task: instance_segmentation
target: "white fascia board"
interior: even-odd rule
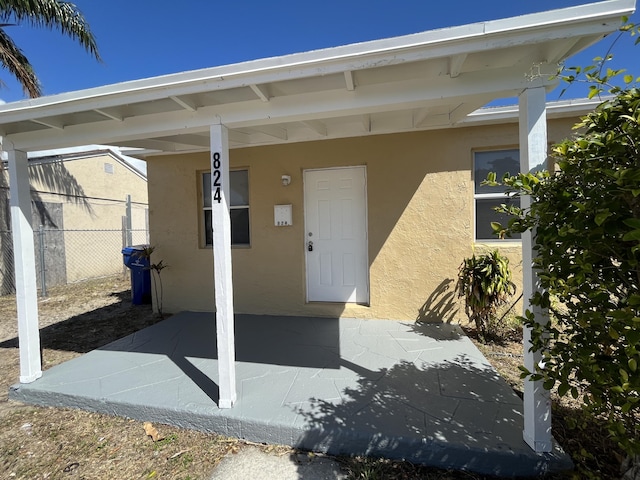
[[[499,32],[504,32],[512,30],[517,30],[522,28],[521,20],[526,19],[527,28],[544,27],[549,27],[555,25],[559,25],[565,28],[570,23],[580,23],[591,20],[597,17],[607,17],[615,19],[619,19],[624,16],[630,16],[635,10],[636,4],[636,0],[609,0],[607,1],[599,2],[536,13],[491,21],[486,23],[486,28],[485,32],[489,34]]]
[[[525,88],[532,85],[549,86],[556,83],[544,76],[532,81],[527,79],[523,73],[510,69],[483,71],[462,75],[453,79],[445,76],[435,78],[427,83],[420,79],[389,84],[366,85],[351,91],[343,90],[325,91],[273,98],[267,105],[260,101],[202,107],[196,112],[180,111],[125,118],[123,122],[97,122],[66,127],[64,132],[53,130],[19,133],[7,136],[5,140],[13,142],[14,148],[30,151],[72,145],[80,145],[89,141],[96,143],[116,143],[153,137],[184,134],[201,131],[214,123],[222,123],[231,129],[328,118],[370,114],[385,111],[419,108],[423,106],[446,105],[453,99],[477,96],[496,98],[516,95]],[[258,102],[262,108],[256,108]]]
[[[0,110],[0,124],[71,113],[88,109],[99,109],[175,96],[267,83],[310,76],[315,76],[437,57],[463,54],[467,52],[531,43],[552,38],[568,38],[572,36],[605,34],[615,30],[621,23],[621,16],[633,14],[636,0],[610,0],[601,2],[500,20],[496,20],[374,41],[211,68],[162,76],[1,105]],[[547,29],[546,35],[541,35],[540,29]]]

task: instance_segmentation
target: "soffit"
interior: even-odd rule
[[[230,148],[372,134],[450,127],[464,122],[471,113],[496,98],[516,96],[529,85],[554,86],[549,76],[559,62],[617,29],[623,15],[630,15],[635,7],[635,0],[612,0],[593,4],[352,45],[118,84],[0,106],[0,134],[16,148],[28,151],[94,143],[137,147],[149,152],[180,152],[208,149],[208,125],[221,122],[230,128]]]

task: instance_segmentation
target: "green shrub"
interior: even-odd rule
[[[459,297],[464,297],[465,303],[465,311],[470,321],[474,322],[480,339],[484,341],[489,331],[489,327],[496,322],[496,315],[498,308],[506,303],[515,290],[515,286],[511,280],[511,275],[508,258],[501,255],[497,249],[489,253],[464,259],[459,269],[458,280],[456,287]]]
[[[605,417],[610,435],[630,455],[640,453],[640,263],[640,89],[615,89],[615,97],[601,104],[578,125],[582,133],[553,147],[557,168],[553,174],[546,172],[523,174],[502,180],[513,194],[531,196],[532,204],[529,210],[503,206],[502,211],[513,215],[506,227],[496,224],[493,229],[502,235],[530,229],[534,231],[534,265],[544,293],[535,293],[530,303],[550,310],[557,321],[539,325],[530,311],[526,313],[525,323],[532,328],[533,349],[542,349],[545,367],[526,373],[544,381],[544,386],[549,389],[557,385],[560,396],[570,393],[577,398],[585,390],[584,403],[591,413]]]

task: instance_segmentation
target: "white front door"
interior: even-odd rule
[[[369,303],[366,197],[366,168],[362,167],[354,167],[304,171],[305,213],[305,245],[307,276],[307,301],[344,302],[353,302],[365,304]]]

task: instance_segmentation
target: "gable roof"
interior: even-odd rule
[[[633,13],[636,0],[609,0],[603,2],[431,31],[416,34],[133,81],[12,103],[0,106],[0,133],[13,148],[30,151],[94,143],[136,147],[158,152],[209,150],[209,125],[220,122],[228,127],[231,149],[246,146],[447,127],[465,121],[469,114],[495,99],[516,96],[527,86],[540,85],[550,89],[555,86],[549,75],[556,71],[559,62],[598,41],[621,26],[623,16]]]
[[[147,182],[146,167],[142,161],[124,154],[117,147],[98,145],[85,145],[78,147],[72,147],[53,150],[35,151],[28,154],[28,159],[30,164],[46,163],[53,162],[62,162],[104,156],[108,156],[139,177]]]

